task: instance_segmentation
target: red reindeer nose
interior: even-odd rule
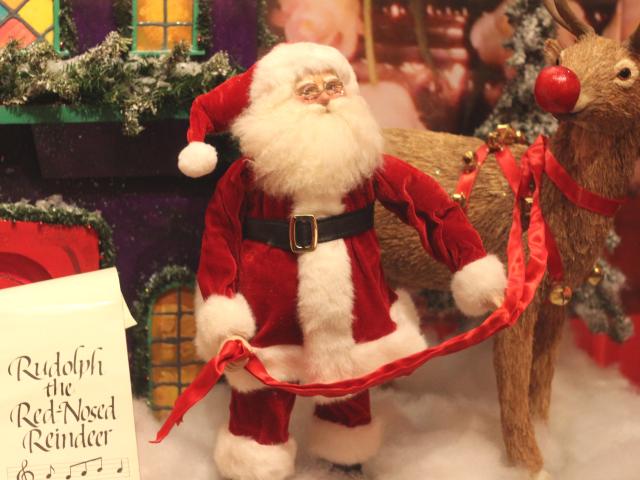
[[[543,69],[538,76],[535,87],[535,98],[540,107],[546,111],[553,114],[563,114],[570,113],[574,108],[580,95],[581,88],[580,81],[575,73],[571,70],[562,66],[551,66]]]

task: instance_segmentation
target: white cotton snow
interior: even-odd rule
[[[401,379],[373,393],[373,410],[387,423],[384,444],[379,454],[364,466],[368,480],[525,480],[528,474],[507,464],[502,442],[495,382],[492,368],[491,341],[469,350],[430,362],[409,378]],[[563,344],[554,384],[550,423],[537,425],[537,435],[546,463],[545,468],[554,480],[640,480],[640,394],[614,368],[602,370],[568,340]],[[210,395],[187,414],[183,423],[160,445],[149,444],[159,426],[143,402],[136,402],[135,411],[142,480],[171,480],[185,478],[196,480],[218,480],[212,456],[216,428],[227,419],[229,394],[226,385],[218,385]],[[295,480],[345,480],[351,477],[331,471],[327,463],[310,458],[305,452],[305,427],[313,407],[308,399],[298,399],[290,430],[300,443]]]

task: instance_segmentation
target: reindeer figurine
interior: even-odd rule
[[[640,146],[639,126],[640,122],[640,28],[623,44],[599,36],[572,11],[565,0],[545,0],[545,5],[555,20],[578,38],[576,44],[564,50],[556,40],[548,40],[545,47],[545,56],[549,64],[565,67],[574,73],[573,100],[567,101],[565,84],[553,79],[544,84],[547,108],[559,118],[559,129],[547,143],[551,151],[577,184],[603,197],[620,198],[626,194]],[[528,469],[536,479],[551,478],[543,469],[543,459],[537,444],[533,424],[534,419],[548,420],[554,365],[566,315],[563,298],[550,299],[550,295],[558,293],[547,273],[533,301],[516,325],[497,334],[494,345],[494,365],[497,378],[504,441],[509,460],[516,465]],[[586,279],[602,249],[614,219],[577,207],[548,179],[540,192],[543,215],[555,238],[564,268],[564,284],[574,289]],[[422,253],[418,238],[381,207],[376,213],[376,227],[381,242],[386,272],[391,281],[411,287],[445,290],[449,288],[450,274]],[[464,152],[475,151],[482,143],[479,139],[424,131],[390,130],[385,133],[389,150],[431,175],[453,192],[461,172]],[[508,234],[512,219],[513,196],[498,164],[489,157],[479,172],[468,205],[468,216],[483,238],[488,251],[499,252],[505,261]],[[515,144],[511,150],[517,159],[525,151],[525,147]]]

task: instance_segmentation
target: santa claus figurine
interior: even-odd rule
[[[309,43],[279,44],[246,72],[231,79],[210,92],[196,98],[191,111],[188,145],[180,154],[179,167],[186,175],[199,176],[212,171],[216,163],[216,150],[204,142],[205,134],[229,129],[237,137],[244,157],[234,162],[218,183],[208,209],[197,278],[201,298],[196,310],[197,332],[195,342],[199,355],[208,361],[228,338],[244,338],[272,376],[281,381],[327,383],[360,376],[390,362],[426,349],[414,307],[407,293],[392,290],[385,281],[381,266],[379,245],[373,226],[373,204],[377,200],[417,230],[426,251],[447,265],[453,273],[452,288],[458,307],[466,314],[479,315],[501,303],[506,282],[503,265],[495,256],[486,254],[480,238],[461,209],[433,179],[383,151],[382,133],[361,95],[351,64],[333,47]],[[226,373],[231,389],[230,422],[219,432],[213,457],[222,476],[230,479],[281,480],[293,474],[297,443],[287,432],[295,395],[267,388],[240,367]],[[381,424],[371,415],[369,391],[345,398],[317,398],[310,429],[309,450],[314,455],[344,469],[356,470],[377,452],[381,442]]]

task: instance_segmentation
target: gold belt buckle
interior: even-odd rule
[[[295,215],[290,218],[289,227],[289,238],[290,248],[293,253],[296,253],[315,250],[317,248],[318,240],[318,226],[316,217],[311,214],[305,214],[301,215]],[[310,245],[299,245],[296,236],[296,225],[298,221],[304,221],[311,227],[311,241]]]

